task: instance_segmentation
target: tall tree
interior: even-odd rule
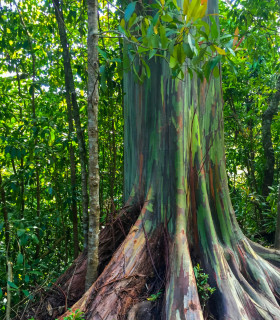
[[[98,74],[99,70],[98,63],[98,52],[97,48],[98,44],[98,0],[88,0],[88,130],[89,152],[89,163],[88,167],[89,175],[89,206],[90,204],[89,215],[88,242],[88,259],[85,289],[88,289],[97,278],[98,258],[99,232],[100,206],[99,205],[99,179],[98,150],[98,104],[99,100],[98,85]]]
[[[163,319],[203,319],[202,309],[199,300],[193,265],[200,263],[209,275],[210,285],[217,288],[211,300],[211,311],[216,319],[277,319],[280,312],[278,297],[280,293],[280,253],[259,246],[248,240],[241,231],[236,221],[230,198],[225,167],[221,81],[212,74],[208,81],[190,77],[187,73],[184,81],[172,78],[169,66],[164,61],[154,57],[149,63],[152,76],[141,85],[132,74],[125,74],[125,198],[134,200],[141,209],[138,220],[101,275],[83,297],[72,309],[79,308],[86,313],[86,319],[113,319],[126,317],[133,304],[144,299],[149,293],[150,278],[154,276],[154,281],[165,285],[164,301],[160,312]],[[218,0],[208,0],[208,14],[217,15]]]

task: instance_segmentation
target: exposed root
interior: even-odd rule
[[[246,241],[241,241],[236,247],[236,251],[228,248],[217,247],[215,254],[218,257],[219,263],[210,275],[216,289],[215,293],[212,300],[214,303],[211,310],[217,319],[238,319],[257,320],[280,319],[280,309],[275,295],[279,289],[279,281],[280,277],[279,270],[272,268],[271,265],[255,254],[252,249]]]
[[[258,255],[272,264],[278,268],[280,268],[280,250],[272,249],[264,247],[248,239],[247,239],[249,243],[252,248]]]
[[[186,236],[184,232],[180,232],[175,238],[175,240],[170,251],[169,262],[170,260],[169,280],[167,285],[165,307],[165,319],[185,319],[202,320],[203,318],[201,307],[197,291],[196,281],[194,276],[192,262],[190,257],[188,245]]]

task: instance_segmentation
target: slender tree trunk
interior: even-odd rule
[[[74,82],[72,70],[71,65],[71,60],[65,27],[63,13],[61,3],[63,3],[58,0],[53,0],[55,11],[56,18],[59,30],[60,40],[62,46],[63,52],[63,57],[65,80],[65,84],[66,92],[70,95],[73,109],[73,114],[76,128],[78,143],[80,157],[81,167],[82,200],[83,216],[83,224],[84,244],[84,248],[87,248],[88,234],[88,205],[89,203],[87,187],[87,160],[84,133],[81,126],[79,111]]]
[[[11,287],[8,282],[7,285],[7,296],[6,313],[6,320],[11,320],[11,316],[10,318],[11,312],[11,304],[12,296]],[[7,279],[9,282],[13,282],[13,271],[12,269],[13,265],[11,261],[8,261],[8,256],[7,258]]]
[[[102,150],[102,170],[100,172],[100,212],[103,213],[104,211],[104,180],[105,162],[105,152],[104,141],[100,141],[102,142],[99,145],[99,146]],[[107,221],[107,215],[106,217],[106,223]]]
[[[6,257],[7,269],[7,280],[9,281],[13,281],[12,278],[12,263],[9,259],[9,255],[10,237],[10,227],[9,223],[8,212],[6,204],[6,198],[5,191],[3,186],[3,182],[2,178],[1,169],[0,170],[0,187],[1,197],[3,216],[4,220],[5,240]],[[8,320],[12,319],[10,318],[11,310],[11,289],[9,284],[7,282],[7,294],[6,315],[6,319]]]
[[[20,168],[21,173],[20,178],[21,178],[20,187],[20,206],[21,218],[25,217],[24,216],[25,201],[24,200],[24,159],[22,153],[21,156],[21,161]],[[21,89],[20,77],[19,75],[17,65],[16,67],[17,78],[18,86],[18,92],[20,99],[22,98]],[[22,107],[20,107],[20,119],[22,120],[23,115],[22,112]]]
[[[254,187],[250,190],[257,192],[259,192],[258,191],[255,174],[255,164],[254,159],[255,161],[254,143],[254,139],[253,132],[254,124],[252,119],[249,119],[247,125],[249,129],[249,139],[248,144],[249,142],[248,161],[248,171],[250,179],[250,185],[251,185]],[[251,102],[249,99],[247,102],[247,114],[252,110],[251,103]]]
[[[77,207],[76,180],[76,169],[75,156],[73,146],[71,141],[72,135],[74,131],[72,114],[71,99],[69,92],[66,92],[66,99],[68,116],[69,132],[69,151],[70,159],[71,191],[71,208],[73,233],[74,255],[75,260],[78,256],[79,252],[79,244],[78,223],[78,212]]]
[[[39,242],[38,243],[36,246],[36,251],[35,255],[37,259],[38,258],[40,253],[40,224],[41,206],[41,199],[40,175],[38,163],[36,165],[36,213],[38,220],[39,226],[36,230],[36,234]]]
[[[88,260],[85,289],[88,289],[97,278],[98,258],[99,232],[100,207],[99,204],[99,181],[98,148],[98,104],[99,100],[98,83],[98,72],[99,68],[98,63],[98,53],[97,49],[98,41],[98,4],[97,0],[88,0],[88,128],[89,150],[89,189],[90,201],[89,222],[88,245]]]
[[[279,108],[280,96],[280,77],[278,77],[276,88],[276,92],[273,96],[267,109],[263,114],[262,121],[262,141],[264,152],[265,162],[264,175],[262,189],[262,194],[265,199],[269,193],[269,187],[272,186],[274,177],[274,171],[275,159],[274,150],[272,142],[271,129],[271,125],[274,117],[277,113]]]
[[[1,195],[2,209],[4,221],[5,235],[6,254],[8,255],[10,238],[10,228],[8,216],[8,212],[6,204],[6,199],[5,190],[4,190],[2,177],[1,170],[0,171],[0,189]]]
[[[117,154],[116,149],[116,143],[115,134],[116,136],[115,129],[115,123],[113,118],[112,120],[112,144],[111,146],[112,150],[111,163],[110,182],[110,190],[111,200],[111,204],[110,208],[112,213],[115,211],[114,196],[115,181],[116,171],[116,158]]]
[[[21,157],[21,181],[20,185],[21,191],[20,201],[21,205],[20,212],[21,210],[21,215],[22,219],[24,216],[25,204],[24,195],[25,191],[24,182],[24,160],[22,155],[21,154],[22,159]]]
[[[79,242],[78,221],[78,214],[76,196],[77,198],[76,189],[76,175],[75,158],[73,148],[71,144],[69,147],[70,158],[71,174],[71,203],[72,223],[73,236],[74,252],[74,258],[77,258],[79,254]]]

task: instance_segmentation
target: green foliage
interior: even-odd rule
[[[273,234],[275,232],[277,215],[277,199],[278,195],[277,186],[273,187],[270,187],[271,191],[266,200],[260,195],[254,192],[252,194],[250,191],[250,187],[246,186],[247,185],[240,182],[236,186],[234,190],[231,190],[231,196],[233,203],[237,219],[245,234],[251,239],[260,242],[264,245],[270,245],[274,241],[273,237],[268,239],[263,236],[266,234]]]
[[[163,292],[161,291],[163,290],[159,290],[157,293],[153,294],[149,297],[146,299],[149,301],[155,301],[160,298]]]
[[[264,176],[265,160],[262,139],[262,118],[275,92],[275,87],[280,68],[278,46],[279,40],[278,23],[279,15],[278,4],[274,1],[236,1],[231,4],[220,0],[220,13],[226,18],[220,20],[221,29],[230,34],[234,33],[240,36],[232,40],[237,44],[243,39],[234,55],[223,61],[223,70],[224,112],[226,156],[228,175],[233,205],[239,222],[245,234],[252,239],[273,243],[273,234],[276,224],[276,214],[274,202],[269,199],[275,199],[277,192],[275,191],[279,182],[278,176],[280,159],[279,146],[280,123],[277,114],[273,119],[271,126],[271,135],[275,158],[274,183],[271,187],[271,193],[267,199],[262,194]],[[262,238],[265,234],[267,239]]]
[[[216,289],[211,287],[208,283],[208,278],[209,278],[208,274],[205,274],[199,264],[198,264],[193,268],[197,286],[198,292],[199,297],[202,309],[204,309],[207,303],[207,302]]]
[[[205,17],[207,6],[207,1],[193,0],[194,1],[184,0],[182,9],[178,4],[176,0],[160,0],[146,7],[142,4],[138,6],[133,2],[129,4],[124,13],[124,17],[121,21],[118,32],[125,36],[127,50],[124,55],[124,69],[128,69],[132,68],[138,80],[142,82],[145,78],[150,76],[150,70],[147,62],[154,57],[158,57],[167,61],[174,77],[178,77],[183,79],[185,75],[184,70],[187,68],[191,78],[194,72],[202,79],[205,77],[209,80],[210,75],[219,76],[218,65],[222,58],[228,54],[234,54],[234,50],[230,35],[223,34],[220,38],[216,15],[207,15],[208,18],[206,23]]]
[[[6,255],[13,264],[12,305],[21,308],[23,303],[37,298],[34,286],[49,286],[66,269],[73,260],[73,239],[72,235],[73,221],[71,206],[73,200],[77,201],[78,211],[80,248],[82,243],[81,216],[81,193],[79,155],[76,133],[68,135],[68,119],[65,94],[63,59],[54,12],[53,3],[49,1],[38,2],[31,0],[20,2],[15,6],[13,1],[7,0],[1,3],[0,30],[0,93],[0,169],[3,182],[1,186],[5,194],[6,206],[0,198],[1,219],[4,207],[7,209],[10,241],[7,249],[5,241],[5,226],[0,218],[0,318],[5,315],[7,284]],[[110,219],[109,212],[113,212],[122,206],[123,128],[122,112],[121,65],[119,39],[108,39],[100,38],[100,80],[99,132],[101,184],[100,197],[103,224]],[[87,71],[86,55],[87,11],[85,2],[74,2],[64,1],[63,7],[77,97],[80,108],[81,125],[87,141]],[[100,26],[106,29],[108,23],[117,28],[117,14],[107,10],[107,3],[103,2],[100,8]],[[75,152],[77,193],[73,196],[70,178],[70,167],[69,150],[70,144]],[[34,118],[32,101],[33,93],[35,98],[35,116]]]
[[[121,207],[123,202],[122,198],[123,186],[123,136],[122,83],[122,67],[121,54],[122,48],[118,38],[101,38],[99,43],[100,83],[99,118],[98,117],[99,133],[99,161],[100,173],[101,223],[108,221],[110,213],[115,211]],[[111,28],[117,28],[118,22],[115,16],[107,10],[106,2],[100,9],[102,13],[100,20],[100,25],[101,29],[108,29],[108,20]]]
[[[84,315],[82,311],[78,309],[74,312],[72,312],[69,316],[62,318],[65,320],[84,320]],[[68,310],[72,311],[71,309]]]
[[[63,318],[63,320],[84,320],[84,315],[82,311],[78,309],[74,312],[71,311],[73,310],[71,309],[68,310],[73,313],[71,313],[69,316]],[[29,319],[27,320],[36,320],[33,318]]]

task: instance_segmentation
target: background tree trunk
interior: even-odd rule
[[[62,8],[59,0],[53,0],[55,11],[56,18],[59,30],[60,40],[63,50],[63,61],[64,65],[65,81],[66,95],[70,95],[71,99],[73,110],[74,119],[76,127],[77,136],[79,151],[81,166],[81,173],[82,195],[83,224],[84,248],[87,248],[88,234],[88,203],[87,178],[87,162],[86,149],[85,145],[84,134],[81,125],[79,112],[79,108],[76,95],[75,87],[71,65],[71,59],[69,49],[69,45],[67,39]],[[70,127],[70,121],[69,124]]]
[[[262,194],[265,200],[269,193],[269,187],[273,185],[275,160],[274,150],[272,142],[271,131],[271,125],[274,117],[277,113],[279,105],[280,97],[280,77],[278,77],[276,87],[276,91],[272,98],[268,107],[264,113],[262,119],[262,141],[264,150],[265,162],[264,177],[263,179]]]
[[[78,221],[77,198],[76,181],[76,166],[75,155],[73,147],[71,140],[72,133],[74,132],[73,123],[72,112],[71,101],[70,97],[69,92],[66,92],[66,98],[68,118],[69,128],[69,153],[70,159],[71,193],[71,206],[72,224],[73,236],[74,252],[74,256],[75,260],[78,257],[79,253],[79,242]]]
[[[6,202],[6,198],[5,191],[2,178],[1,169],[0,170],[0,188],[1,196],[2,208],[4,223],[5,232],[5,236],[6,254],[8,258],[9,245],[10,239],[10,227],[9,223],[8,212]]]
[[[24,196],[24,157],[25,156],[21,155],[20,164],[20,202],[20,206],[21,218],[25,217],[24,216],[25,203]],[[16,66],[16,74],[18,86],[18,94],[20,98],[21,99],[22,99],[20,77],[18,72],[18,68]],[[22,120],[23,118],[22,107],[20,107],[20,119]]]

